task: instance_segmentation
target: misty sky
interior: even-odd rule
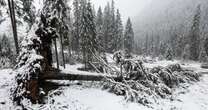
[[[114,0],[115,2],[116,8],[120,8],[119,9],[122,15],[124,22],[126,22],[127,18],[130,17],[132,18],[136,16],[148,3],[150,3],[151,0]],[[111,0],[91,0],[95,6],[96,10],[100,5],[103,9],[104,8],[107,2],[107,1],[111,2]]]

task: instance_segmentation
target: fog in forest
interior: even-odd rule
[[[0,0],[0,110],[208,110],[208,4],[208,0]]]

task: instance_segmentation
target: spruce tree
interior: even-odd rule
[[[97,50],[98,46],[97,47],[96,34],[96,27],[94,22],[94,18],[92,10],[92,7],[90,1],[85,4],[85,2],[83,2],[82,11],[83,9],[82,13],[81,28],[81,45],[83,57],[83,62],[85,65],[85,69],[87,69],[91,68],[90,65],[90,64],[93,60],[93,54],[95,54]]]
[[[13,101],[16,102],[18,106],[19,105],[23,107],[27,106],[27,103],[24,103],[24,100],[28,100],[28,99],[33,103],[37,103],[40,95],[39,80],[40,80],[39,77],[43,71],[44,69],[43,67],[42,69],[43,60],[43,56],[40,55],[41,44],[41,40],[40,39],[34,32],[37,28],[33,27],[35,28],[30,28],[32,29],[27,36],[27,37],[24,38],[22,43],[21,44],[21,48],[20,53],[17,59],[17,64],[15,68],[14,73],[16,74],[15,79],[15,83],[13,89],[12,87]]]
[[[159,54],[160,41],[160,36],[158,35],[156,36],[155,45],[155,53],[154,51],[155,55],[155,56],[159,56],[160,52]]]
[[[17,3],[16,7],[17,5],[17,9],[16,12],[17,10],[17,15],[22,18],[23,18],[23,20],[27,23],[29,28],[27,29],[29,30],[31,28],[35,21],[35,17],[33,17],[37,15],[35,15],[36,13],[36,12],[34,4],[33,5],[34,0],[17,0],[16,3]]]
[[[6,4],[5,0],[0,0],[0,6],[5,6]]]
[[[197,8],[196,12],[194,16],[193,22],[190,33],[190,59],[192,60],[196,60],[194,61],[198,60],[199,54],[199,45],[200,41],[199,43],[200,35],[200,26],[201,10],[200,5],[198,5]]]
[[[64,19],[63,19],[66,24],[66,26],[63,34],[64,40],[63,42],[65,47],[67,47],[68,51],[68,57],[66,57],[66,62],[71,63],[69,64],[73,64],[72,53],[72,45],[73,31],[73,26],[71,14],[71,8],[67,7],[66,15],[65,15]]]
[[[155,44],[154,45],[155,40],[154,42],[154,38],[155,37],[151,36],[150,43],[150,54],[153,58],[154,54]]]
[[[81,16],[81,5],[80,7],[81,3],[80,2],[82,1],[79,0],[74,0],[73,3],[74,11],[74,15],[73,30],[72,45],[73,50],[78,51],[79,51],[80,45],[80,40],[79,42],[80,36],[80,30]]]
[[[117,11],[115,23],[115,36],[114,34],[115,39],[114,43],[115,47],[116,52],[117,51],[121,49],[122,49],[123,45],[123,26],[121,18],[121,15],[118,9]]]
[[[96,11],[94,3],[92,6],[92,12],[94,17],[94,21],[96,24]]]
[[[115,45],[117,39],[116,36],[116,23],[115,19],[116,21],[115,14],[115,4],[114,0],[112,0],[110,10],[110,27],[109,31],[110,29],[109,34],[109,39],[108,43],[109,49],[108,47],[108,52],[112,52],[111,53],[115,51],[116,47],[116,43]]]
[[[63,63],[62,64],[65,68],[65,62],[64,51],[63,53],[64,49],[63,44],[66,39],[65,39],[68,32],[68,28],[67,21],[68,17],[67,14],[69,9],[67,5],[67,0],[58,0],[54,1],[45,1],[46,5],[44,6],[44,10],[45,12],[49,12],[49,13],[51,12],[55,18],[54,24],[50,24],[54,26],[58,34],[58,37],[56,38],[59,38],[61,49],[62,61]],[[56,42],[56,39],[54,39],[54,42]],[[47,5],[49,6],[46,6]]]
[[[65,63],[64,48],[64,41],[68,39],[66,38],[69,36],[67,36],[69,32],[69,28],[68,21],[69,17],[68,14],[70,9],[67,4],[68,4],[67,0],[59,0],[56,5],[57,11],[58,9],[58,14],[59,24],[57,28],[58,28],[60,41],[61,47],[62,63],[62,64],[64,67],[65,69]]]
[[[188,60],[189,59],[191,54],[190,53],[190,45],[188,44],[186,44],[184,49],[182,55],[183,60]]]
[[[173,52],[173,56],[176,56],[176,52],[177,46],[176,48],[177,44],[177,37],[178,37],[177,33],[175,29],[171,28],[170,32],[171,30],[170,35],[170,40],[168,41],[170,45],[170,49],[171,48]]]
[[[8,37],[4,34],[1,40],[1,47],[2,45],[1,49],[2,55],[8,57],[12,54],[11,45]]]
[[[125,29],[124,36],[124,49],[126,50],[127,54],[129,54],[130,55],[133,51],[134,37],[134,32],[132,26],[132,24],[130,18],[128,18]]]
[[[184,37],[181,35],[177,37],[176,50],[176,55],[179,59],[180,58],[182,57],[182,53],[184,48],[184,44],[185,40],[184,42]]]
[[[99,7],[96,18],[96,24],[97,38],[99,40],[97,40],[100,45],[99,51],[102,52],[104,52],[104,38],[103,25],[104,25],[103,22],[103,13],[101,7]]]
[[[208,55],[208,38],[206,38],[204,44],[204,49],[206,53],[207,57]]]
[[[207,62],[208,61],[208,57],[206,53],[204,48],[202,48],[199,55],[199,61],[202,62]]]
[[[166,51],[165,58],[168,60],[173,60],[173,51],[171,47],[169,45]]]
[[[145,54],[145,55],[149,55],[149,38],[148,33],[145,38],[145,52],[144,50]]]
[[[0,8],[0,24],[5,20],[2,18],[3,14],[2,9]],[[6,6],[6,2],[4,0],[0,0],[0,7],[1,7],[5,7]]]
[[[111,20],[110,7],[110,3],[108,2],[104,10],[104,21],[102,22],[104,22],[103,26],[104,34],[104,42],[105,40],[104,44],[104,48],[106,52],[109,52],[109,46],[110,48],[109,44],[110,40],[111,40],[110,35],[111,29],[110,31],[111,27],[110,29],[111,25],[109,24],[111,24]]]

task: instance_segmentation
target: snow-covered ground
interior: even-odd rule
[[[165,67],[172,64],[176,64],[176,63],[181,65],[183,68],[187,69],[192,70],[199,73],[206,73],[208,70],[208,69],[205,69],[201,68],[201,63],[192,61],[185,61],[175,60],[171,61],[163,60],[159,60],[161,61],[149,62],[144,63],[144,66],[148,68],[151,68],[159,66]]]
[[[77,69],[80,68],[81,68],[85,65],[81,64],[71,65],[66,64],[66,68],[64,69],[63,67],[59,68],[61,69],[63,73],[77,74],[88,75],[99,75],[101,74],[95,72],[91,72],[81,71]]]
[[[183,90],[178,89],[175,93],[177,101],[169,101],[167,100],[164,104],[164,105],[169,108],[163,110],[171,110],[169,109],[170,107],[174,109],[170,109],[173,110],[208,110],[208,74],[204,74],[201,78],[200,82],[198,82],[192,85],[187,89],[183,89]]]
[[[187,89],[180,88],[176,89],[173,96],[173,100],[167,99],[158,99],[160,104],[152,104],[152,108],[147,107],[137,103],[126,102],[122,96],[117,96],[114,94],[110,93],[105,90],[103,90],[99,87],[90,87],[85,84],[81,85],[72,84],[75,82],[69,81],[65,82],[70,84],[70,86],[60,87],[55,90],[51,90],[46,98],[46,104],[42,105],[36,105],[30,106],[34,109],[49,110],[107,110],[208,110],[208,74],[204,74],[201,78],[200,82],[195,83],[190,85]],[[14,106],[11,101],[9,97],[9,90],[12,85],[14,75],[9,73],[13,70],[9,69],[0,70],[0,110],[13,110]],[[204,71],[208,73],[208,70],[200,68],[200,63],[192,63],[186,64],[185,62],[184,67],[197,69],[201,71]],[[176,61],[172,62],[166,61],[160,61],[162,62],[157,62],[153,64],[144,64],[147,66],[154,66],[161,65],[165,66],[168,64],[176,63]],[[76,65],[74,66],[67,66],[68,69],[64,71],[70,70],[77,72],[76,68],[82,65]],[[90,84],[96,84],[96,82],[88,82],[90,86]],[[91,73],[94,74],[96,73]]]
[[[10,99],[10,89],[12,85],[12,78],[14,78],[14,75],[10,73],[13,71],[10,69],[3,69],[5,70],[0,70],[0,110],[12,110],[13,106],[12,101]]]

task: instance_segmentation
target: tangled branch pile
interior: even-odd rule
[[[145,68],[142,64],[142,61],[137,60],[137,61],[132,60],[128,59],[122,59],[120,63],[121,67],[125,70],[123,70],[120,75],[121,79],[119,82],[109,78],[106,78],[107,80],[105,84],[104,88],[109,90],[111,92],[115,93],[116,95],[120,95],[124,96],[127,101],[131,101],[140,103],[146,105],[150,104],[154,102],[159,98],[166,98],[172,94],[173,88],[177,87],[182,83],[188,83],[192,82],[199,81],[199,75],[196,73],[192,71],[183,69],[179,64],[170,65],[166,67],[157,67],[150,69]]]

